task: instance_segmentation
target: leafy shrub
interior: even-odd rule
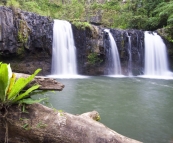
[[[172,25],[171,19],[173,18],[172,14],[173,12],[173,1],[169,1],[171,2],[163,2],[159,4],[153,12],[153,14],[157,15],[160,19],[160,25],[165,25],[163,26],[169,25],[167,26]]]
[[[76,0],[72,0],[70,4],[66,4],[62,5],[62,9],[61,10],[63,11],[58,11],[60,18],[61,19],[69,20],[70,18],[70,20],[75,19],[82,19],[84,15],[84,5]]]
[[[90,53],[88,56],[88,60],[89,64],[94,65],[97,63],[101,63],[103,61],[98,57],[97,53]]]
[[[160,18],[158,17],[152,17],[148,18],[148,20],[146,22],[146,24],[144,28],[146,29],[144,30],[154,30],[158,28],[159,28]]]
[[[91,29],[92,28],[90,24],[87,22],[83,22],[74,20],[73,22],[72,20],[72,24],[73,24],[79,29],[84,29],[88,28]]]
[[[14,0],[8,0],[6,4],[7,6],[12,7],[20,8],[20,5],[18,1]]]
[[[23,91],[23,90],[27,84],[29,84],[34,78],[36,74],[41,71],[41,69],[37,69],[33,74],[26,78],[21,77],[16,80],[16,77],[14,73],[13,74],[10,65],[11,64],[5,64],[1,62],[0,65],[0,105],[3,106],[8,106],[12,104],[19,103],[24,103],[29,104],[35,103],[35,101],[28,98],[29,94],[34,90],[38,89],[40,85],[37,84],[31,87],[25,91]]]

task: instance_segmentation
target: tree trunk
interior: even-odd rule
[[[79,115],[74,115],[53,109],[47,107],[40,104],[35,104],[31,105],[27,105],[24,112],[23,107],[18,105],[13,105],[9,107],[0,108],[0,143],[60,143],[140,143],[138,141],[131,139],[119,134],[100,123],[94,120],[98,120],[100,116],[96,111],[86,113]],[[32,83],[29,86],[36,83],[40,84],[42,89],[48,90],[52,89],[57,90],[62,90],[65,86],[53,79],[36,76]],[[16,73],[17,78],[22,77],[26,77],[30,75]]]
[[[56,110],[46,107],[40,104],[35,104],[31,105],[26,105],[26,112],[22,112],[20,107],[17,105],[10,106],[7,113],[5,109],[0,111],[0,143],[2,142],[4,143],[5,135],[8,137],[8,143],[139,143],[139,141],[134,140],[119,134],[99,122],[94,120],[99,118],[99,114],[95,111],[82,114],[83,115],[74,115]]]

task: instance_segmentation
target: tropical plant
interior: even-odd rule
[[[20,6],[19,2],[15,0],[8,0],[6,3],[7,6],[19,8]]]
[[[173,13],[172,15],[173,11],[173,1],[169,1],[171,2],[163,2],[158,5],[157,6],[153,12],[153,14],[158,16],[160,19],[160,24],[165,26],[168,25],[173,25]]]
[[[12,104],[19,103],[23,103],[30,104],[42,101],[45,99],[40,100],[36,100],[29,98],[31,92],[39,88],[40,85],[36,84],[37,85],[34,85],[25,91],[23,90],[26,86],[27,85],[34,79],[35,75],[39,73],[41,70],[42,69],[37,69],[33,74],[26,78],[21,77],[21,78],[16,79],[16,77],[14,73],[13,74],[10,65],[11,64],[7,64],[0,62],[0,103],[1,107],[4,106],[8,106]]]
[[[97,63],[99,63],[99,64],[104,60],[102,60],[98,57],[97,53],[90,53],[88,56],[88,60],[89,64],[93,65]]]

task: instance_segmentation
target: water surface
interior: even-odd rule
[[[74,114],[79,114],[90,111],[94,110],[98,111],[101,117],[101,122],[110,128],[121,134],[134,139],[148,143],[168,143],[173,141],[173,80],[146,79],[140,78],[123,78],[101,77],[89,77],[91,78],[79,79],[58,79],[58,81],[66,85],[65,86],[64,90],[60,92],[48,92],[45,96],[49,96],[49,101],[55,109],[62,110]]]

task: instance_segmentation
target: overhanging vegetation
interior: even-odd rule
[[[111,0],[104,3],[99,3],[95,1],[91,2],[84,0],[61,0],[63,1],[52,0],[3,0],[0,5],[4,5],[9,6],[20,8],[24,10],[37,13],[44,16],[48,16],[54,18],[66,20],[73,22],[76,25],[80,25],[77,23],[84,22],[89,22],[91,17],[99,15],[101,18],[101,25],[112,28],[131,29],[155,30],[157,29],[164,28],[165,30],[169,34],[167,39],[172,42],[173,36],[173,32],[171,32],[173,27],[173,1],[169,0],[125,0],[126,1],[118,0]]]

